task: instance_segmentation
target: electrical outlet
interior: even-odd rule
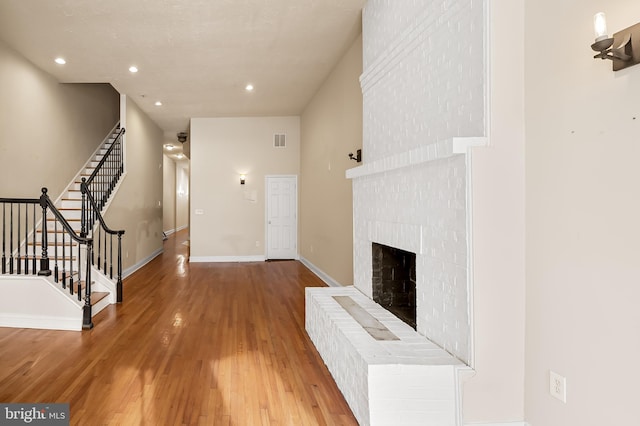
[[[549,375],[549,391],[551,395],[566,404],[566,378],[550,370]]]
[[[258,247],[260,247],[260,241],[256,240],[255,242],[255,246]]]

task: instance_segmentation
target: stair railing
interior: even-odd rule
[[[81,235],[89,233],[97,244],[97,261],[92,255],[90,259],[92,265],[113,280],[114,274],[113,268],[114,264],[113,252],[114,244],[114,235],[117,239],[116,278],[116,303],[122,303],[122,236],[126,232],[123,230],[113,230],[107,226],[100,212],[99,204],[95,199],[92,193],[89,189],[86,179],[82,178],[81,186],[82,200],[81,224],[82,230]],[[97,226],[94,226],[97,220]]]
[[[61,282],[63,289],[69,288],[71,295],[77,294],[78,300],[82,302],[82,285],[84,282],[83,329],[93,329],[91,298],[91,266],[89,261],[84,262],[85,270],[83,274],[82,252],[88,260],[93,257],[93,238],[78,235],[49,198],[47,188],[42,188],[41,197],[32,199],[10,198],[0,198],[2,209],[2,274],[53,276],[54,282]],[[54,240],[53,258],[49,252],[49,238]],[[38,243],[36,236],[40,232],[40,242],[41,250],[39,256],[36,250]],[[77,271],[74,271],[74,262],[77,266]],[[31,254],[29,254],[29,244],[31,244]],[[54,271],[50,269],[53,261]]]
[[[90,176],[86,180],[87,189],[91,192],[98,205],[98,210],[101,212],[124,171],[123,136],[126,130],[122,127],[108,149],[99,162]]]
[[[126,129],[122,128],[118,132],[111,144],[93,171],[89,178],[82,178],[81,187],[82,199],[81,206],[81,237],[91,235],[97,243],[97,263],[92,255],[91,264],[95,266],[112,280],[114,276],[113,237],[117,236],[116,281],[116,303],[122,303],[122,236],[126,232],[122,230],[113,230],[106,225],[101,213],[124,171],[123,138]],[[93,228],[98,220],[97,230]],[[107,257],[107,246],[109,250]]]

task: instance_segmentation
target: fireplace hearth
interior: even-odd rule
[[[416,254],[397,248],[376,243],[372,243],[372,292],[373,300],[416,330]]]

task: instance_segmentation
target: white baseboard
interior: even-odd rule
[[[189,263],[212,263],[235,262],[261,262],[265,261],[265,255],[251,255],[247,256],[189,256]]]
[[[163,253],[163,248],[159,248],[150,255],[128,268],[123,271],[123,279],[129,276],[144,266],[152,260],[159,255]]]
[[[525,422],[505,422],[501,423],[464,423],[465,426],[531,426],[529,423]]]
[[[184,225],[175,229],[165,230],[164,229],[164,234],[168,236],[174,233],[176,233],[185,229],[188,228],[188,225]]]
[[[78,318],[67,318],[25,315],[0,314],[0,327],[22,328],[37,329],[59,330],[68,331],[82,331],[82,313],[80,312]]]
[[[302,263],[330,287],[344,287],[334,279],[312,263],[307,259],[302,256],[301,255],[299,259],[301,263]]]

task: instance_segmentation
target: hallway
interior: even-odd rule
[[[164,243],[164,253],[124,281],[124,304],[109,306],[94,318],[95,329],[77,332],[0,328],[0,402],[70,402],[71,425],[252,425],[265,424],[298,425],[334,424],[355,425],[356,421],[304,330],[304,287],[325,285],[313,274],[297,261],[244,263],[188,263],[187,230],[171,235]]]

